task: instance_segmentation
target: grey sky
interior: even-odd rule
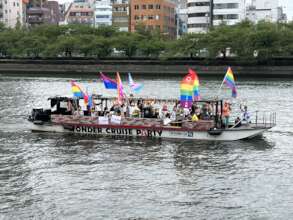
[[[291,0],[279,0],[279,5],[282,6],[286,14],[287,14],[288,20],[293,20],[293,1]],[[71,2],[74,0],[57,0],[61,3],[67,2]]]

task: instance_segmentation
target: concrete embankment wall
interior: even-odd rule
[[[95,74],[99,72],[110,73],[120,72],[125,73],[130,72],[135,74],[168,76],[182,74],[186,73],[188,68],[193,68],[202,76],[210,76],[223,75],[227,69],[227,65],[231,65],[233,69],[237,74],[237,76],[258,77],[293,77],[293,61],[291,65],[287,63],[284,65],[266,65],[262,64],[252,65],[238,65],[234,63],[206,64],[202,61],[193,61],[189,60],[185,61],[170,61],[142,60],[105,60],[101,61],[93,60],[0,60],[0,73],[11,74],[15,73],[38,74],[77,74],[82,75],[91,74]]]

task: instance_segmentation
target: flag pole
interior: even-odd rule
[[[225,80],[225,76],[227,75],[225,75],[219,89],[217,94],[216,98],[218,98],[221,92],[221,90]]]

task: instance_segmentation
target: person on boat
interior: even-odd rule
[[[141,113],[140,114],[140,110],[137,105],[135,105],[132,112],[131,117],[135,118],[139,118]]]
[[[176,104],[173,108],[172,113],[171,111],[170,117],[171,121],[176,121],[176,114],[177,110],[177,106]]]
[[[113,114],[117,115],[118,111],[121,113],[121,107],[117,101],[116,101],[112,104],[114,105],[110,108],[110,112],[114,113]]]
[[[191,119],[192,122],[197,122],[199,120],[196,114],[194,113],[193,112]]]
[[[147,102],[145,106],[143,108],[143,118],[152,118],[152,108],[150,104],[150,102]]]
[[[143,115],[143,112],[144,104],[142,99],[141,99],[137,101],[137,107],[139,108],[139,112],[141,113],[140,117],[143,117],[142,113]]]
[[[245,105],[243,108],[242,105],[240,105],[240,109],[242,113],[242,121],[245,123],[250,123],[250,113],[248,111],[248,107]]]
[[[82,106],[79,106],[77,111],[75,113],[76,116],[84,116],[84,112],[81,107]]]
[[[168,106],[164,103],[161,109],[160,110],[160,117],[161,119],[165,119],[167,114],[169,113],[168,110]]]
[[[91,110],[91,114],[89,114],[93,117],[94,117],[98,116],[98,112],[96,111],[94,107],[92,107]]]
[[[209,103],[204,103],[203,107],[202,105],[201,115],[201,119],[204,120],[209,120],[210,118],[210,108]]]
[[[237,127],[241,127],[242,123],[242,122],[240,118],[241,117],[238,117],[236,118],[234,123],[235,123],[234,127],[239,128]]]
[[[190,116],[190,112],[189,108],[183,108],[183,114],[184,118],[188,118]]]
[[[72,115],[74,111],[72,103],[69,99],[67,102],[67,113],[70,115]]]
[[[230,113],[231,111],[231,107],[229,102],[225,101],[224,103],[222,117],[223,115],[223,122],[225,126],[225,128],[227,128],[229,124]]]

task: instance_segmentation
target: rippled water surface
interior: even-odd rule
[[[0,75],[0,219],[211,219],[293,219],[293,213],[293,87],[293,80],[274,80],[238,79],[239,100],[232,105],[235,112],[240,102],[248,104],[251,111],[258,109],[264,111],[277,111],[278,125],[260,138],[246,141],[226,142],[175,141],[152,139],[111,138],[45,133],[30,133],[26,119],[32,107],[46,106],[48,97],[56,95],[70,95],[69,78],[38,77]],[[135,78],[144,84],[144,95],[165,98],[178,97],[178,83],[181,77],[167,78]],[[203,97],[210,97],[217,93],[221,79],[202,79],[201,92]],[[115,95],[115,92],[106,92],[100,82],[91,82],[91,78],[74,78],[90,91]],[[220,96],[229,97],[230,91],[224,88]]]

